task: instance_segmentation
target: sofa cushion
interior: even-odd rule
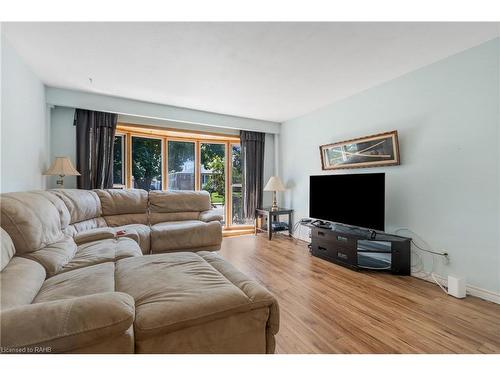
[[[42,191],[36,191],[32,192],[26,192],[6,193],[1,195],[0,199],[1,219],[0,218],[1,225],[9,234],[15,246],[17,255],[35,251],[53,243],[60,241],[64,236],[62,229],[60,211],[61,207],[56,207],[52,202],[55,197],[48,192]]]
[[[97,195],[94,191],[79,189],[54,189],[49,191],[56,195],[64,202],[70,214],[70,224],[73,224],[91,219],[94,219],[102,215],[101,203]]]
[[[108,262],[73,270],[59,274],[45,281],[33,302],[38,303],[63,299],[79,297],[98,293],[113,292],[115,285],[114,279],[115,265],[113,262]]]
[[[151,212],[184,212],[195,211],[199,212],[211,209],[210,196],[207,191],[150,191],[149,196]]]
[[[148,192],[141,189],[100,189],[95,190],[101,202],[104,217],[108,226],[119,226],[136,223],[143,224],[148,224]]]
[[[195,220],[199,218],[199,212],[211,209],[210,196],[208,192],[204,191],[152,191],[149,193],[150,207],[150,223],[153,224],[166,221]]]
[[[34,252],[23,254],[22,256],[40,263],[45,269],[48,278],[60,272],[62,268],[72,260],[77,250],[77,246],[72,237],[67,236],[60,241],[59,241]]]
[[[0,271],[2,271],[5,267],[8,264],[15,254],[15,248],[11,238],[6,231],[2,228],[0,228],[0,239],[1,243],[0,256]]]
[[[0,274],[0,309],[3,310],[18,306],[30,304],[38,293],[45,279],[46,275],[44,268],[35,261],[16,256],[15,255]]]
[[[151,227],[151,249],[153,253],[173,251],[181,251],[185,249],[207,249],[211,247],[218,249],[222,240],[222,235],[221,224],[216,221],[206,223],[198,220],[188,220],[184,221],[167,222],[156,224]]]
[[[116,260],[128,257],[141,256],[143,255],[138,245],[134,240],[127,238],[119,238],[117,239],[110,239],[92,242],[78,246],[77,251],[73,259],[62,268],[60,272],[66,272],[74,269],[91,266],[97,264],[108,262],[112,262]]]
[[[145,213],[148,207],[148,192],[141,189],[99,189],[94,190],[100,198],[102,206],[102,211],[105,216],[122,214]]]
[[[134,297],[136,309],[135,332],[136,338],[143,339],[147,337],[166,333],[240,312],[246,311],[263,306],[260,302],[253,306],[254,302],[239,288],[232,283],[200,256],[195,253],[173,253],[152,255],[146,257],[123,259],[116,263],[116,291],[127,293]]]

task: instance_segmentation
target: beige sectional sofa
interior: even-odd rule
[[[279,318],[277,303],[268,291],[238,271],[216,254],[209,251],[219,249],[222,239],[220,217],[211,210],[209,195],[205,192],[148,192],[140,190],[104,190],[88,191],[72,189],[13,193],[1,195],[0,336],[1,352],[127,353],[273,353]]]
[[[68,227],[65,232],[75,237],[76,242],[87,241],[87,236],[93,236],[98,239],[102,239],[115,236],[117,232],[124,231],[124,236],[134,239],[140,246],[143,254],[158,253],[169,251],[187,251],[205,250],[209,251],[218,250],[222,241],[221,216],[214,213],[211,207],[209,194],[204,191],[193,192],[179,191],[155,191],[149,192],[138,189],[129,189],[125,190],[115,189],[89,191],[73,189],[61,189],[48,191],[63,201],[69,212]]]

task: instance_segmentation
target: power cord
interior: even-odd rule
[[[435,283],[442,289],[444,293],[448,294],[448,290],[437,280],[434,273],[432,271],[431,276],[432,278]]]
[[[292,234],[296,241],[298,241],[298,237],[299,239],[301,234],[301,230],[302,224],[301,226],[301,221],[298,221],[293,225],[292,230]],[[298,236],[296,236],[297,230],[298,232]]]
[[[441,256],[445,258],[446,262],[449,262],[449,254],[446,252],[439,252],[424,248],[420,246],[411,238],[411,243],[418,249],[422,251],[430,254],[432,258],[431,270],[427,273],[424,268],[424,264],[421,256],[415,251],[411,252],[416,255],[421,267],[417,270],[413,269],[416,265],[411,265],[412,271],[416,273],[423,273],[427,279],[432,279],[440,288],[444,293],[448,293],[447,289],[438,281],[434,272],[435,261],[434,256]],[[400,228],[395,230],[395,234],[403,230],[408,232],[420,238],[421,241],[425,243],[416,233],[412,231],[408,228]]]
[[[302,240],[301,234],[302,228],[304,225],[312,222],[312,220],[308,218],[303,218],[296,222],[292,228],[292,234],[295,240],[296,245],[300,240]],[[308,246],[309,254],[312,255],[312,248],[310,243],[308,243],[307,248]],[[298,236],[297,234],[296,236],[297,232],[298,230]]]
[[[427,249],[425,249],[419,246],[416,242],[411,239],[411,243],[420,250],[423,251],[436,255],[445,257],[445,258],[449,256],[450,255],[446,252],[437,252]]]
[[[411,242],[416,248],[417,248],[422,251],[447,258],[450,256],[447,252],[439,252],[428,249],[423,248],[416,243],[412,237]],[[415,235],[421,239],[417,234],[409,229],[410,228],[402,227],[404,228],[399,228],[395,230],[395,234],[396,234],[401,231],[406,231],[414,235]],[[421,242],[426,242],[424,241],[423,241]]]

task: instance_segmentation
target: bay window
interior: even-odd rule
[[[226,229],[236,226],[241,229],[244,224],[253,224],[245,221],[242,216],[242,180],[240,150],[239,140],[238,136],[207,133],[198,133],[125,124],[118,124],[114,147],[114,186],[118,188],[140,188],[146,190],[207,190],[211,197],[212,206],[224,217],[223,224]]]

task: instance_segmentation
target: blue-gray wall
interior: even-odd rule
[[[355,173],[386,172],[386,230],[393,231],[400,227],[408,227],[432,248],[447,250],[452,260],[447,266],[436,256],[434,272],[445,277],[450,274],[465,276],[470,286],[496,293],[500,292],[499,201],[500,188],[499,145],[499,38],[458,54],[283,124],[280,136],[280,172],[289,189],[284,195],[284,203],[296,209],[295,219],[308,216],[309,175],[326,173]],[[322,172],[318,146],[324,144],[387,131],[398,130],[400,139],[401,166],[330,172]],[[427,272],[432,269],[432,257],[421,253]]]
[[[12,46],[6,41],[2,33],[1,40],[1,187],[1,192],[41,189],[45,188],[45,178],[42,174],[48,166],[48,157],[49,127],[47,121],[44,85],[22,60]]]

